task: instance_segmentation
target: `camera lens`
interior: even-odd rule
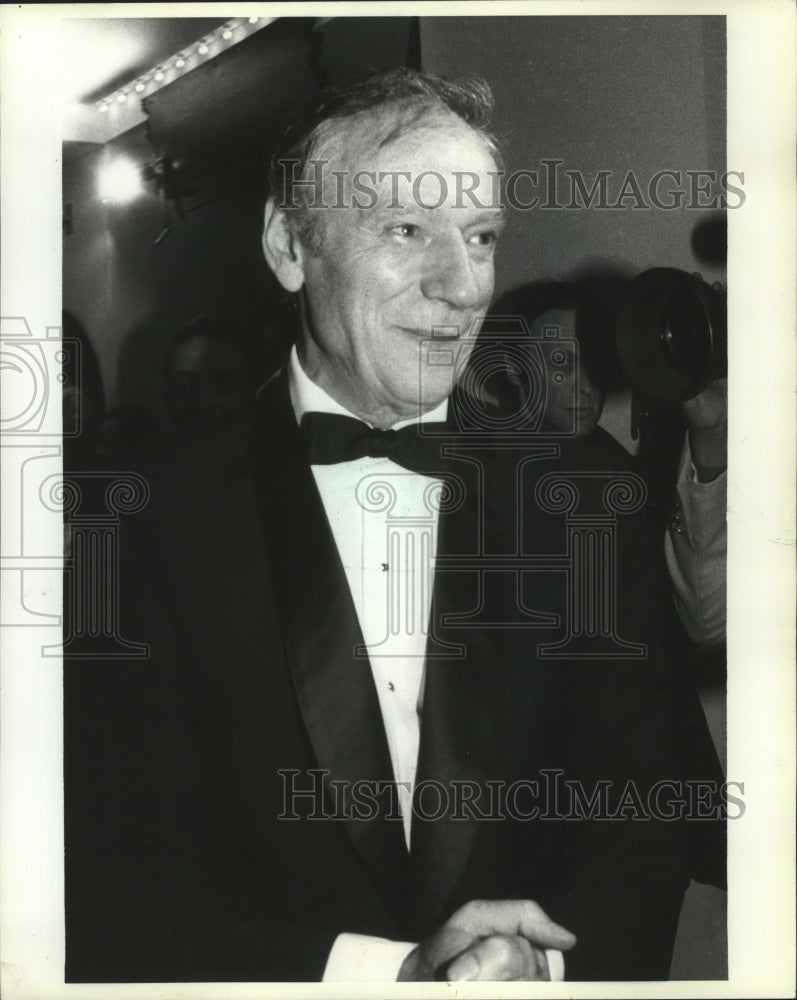
[[[690,378],[700,376],[705,370],[711,356],[711,332],[699,300],[690,295],[676,294],[670,301],[665,308],[660,337],[665,356],[677,371]]]
[[[677,269],[653,268],[640,274],[631,282],[619,311],[616,338],[617,353],[628,381],[641,396],[654,405],[674,405],[693,397],[711,380],[726,372],[726,309],[724,297],[696,277]]]

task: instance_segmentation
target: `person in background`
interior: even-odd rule
[[[198,317],[175,334],[166,359],[164,379],[164,393],[167,411],[174,427],[181,432],[215,432],[246,421],[256,385],[253,386],[245,341],[239,333],[213,319]]]
[[[102,467],[124,469],[130,464],[135,465],[144,458],[160,439],[162,431],[160,420],[152,411],[141,405],[135,404],[127,404],[107,412],[100,422],[94,454]]]
[[[727,535],[726,524],[727,408],[727,379],[713,381],[700,394],[682,405],[681,411],[686,428],[674,489],[665,484],[666,493],[674,497],[665,526],[654,516],[655,530],[664,529],[664,556],[678,614],[691,639],[701,645],[719,645],[725,640]],[[541,282],[522,285],[504,294],[490,309],[491,324],[499,333],[499,317],[522,317],[530,333],[544,386],[540,430],[581,437],[627,461],[630,457],[619,441],[599,424],[607,392],[617,383],[618,375],[613,348],[614,316],[608,304],[573,282]],[[492,401],[516,413],[529,389],[520,374],[517,358],[506,357],[504,378],[497,379],[491,390]]]
[[[260,342],[231,323],[223,323],[214,318],[199,316],[175,333],[164,363],[163,394],[171,430],[164,437],[159,459],[161,465],[195,454],[204,462],[210,475],[212,469],[237,467],[249,444],[252,410],[255,394],[268,375]]]
[[[727,422],[728,416],[727,377],[712,382],[698,395],[682,405],[687,431],[679,466],[675,498],[665,537],[665,554],[679,614],[691,638],[700,645],[715,646],[725,642],[727,613],[726,590],[727,556]]]

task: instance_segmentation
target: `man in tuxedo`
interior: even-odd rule
[[[569,452],[550,442],[516,469],[512,451],[465,441],[464,424],[486,420],[455,387],[493,291],[494,250],[505,216],[492,188],[501,160],[486,127],[491,102],[486,87],[396,70],[328,96],[287,137],[274,159],[263,240],[266,261],[284,288],[298,297],[302,330],[286,367],[260,391],[250,451],[213,470],[186,464],[152,476],[153,498],[124,551],[129,565],[122,597],[126,633],[150,644],[149,661],[81,675],[66,693],[82,728],[66,763],[94,793],[67,803],[67,972],[72,980],[638,979],[665,978],[688,869],[681,824],[622,811],[629,784],[642,799],[663,780],[673,780],[674,699],[657,641],[651,582],[639,573],[623,578],[624,553],[646,543],[635,516],[617,541],[616,622],[575,654],[545,659],[540,637],[561,640],[567,593],[555,554],[568,533],[553,501],[525,522],[516,515],[516,490],[574,470],[589,485],[610,472],[590,449]],[[586,795],[602,787],[614,819],[555,808],[552,788],[565,778]],[[537,558],[546,565],[502,570],[507,557]]]

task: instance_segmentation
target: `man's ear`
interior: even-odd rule
[[[289,225],[286,213],[277,207],[273,198],[269,198],[266,204],[262,242],[263,250],[267,263],[285,290],[289,292],[298,292],[304,282],[303,250],[299,241]]]

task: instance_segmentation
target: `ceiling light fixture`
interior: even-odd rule
[[[191,61],[191,53],[204,57],[214,57],[269,24],[274,18],[248,17],[250,18],[236,18],[226,22],[210,34],[201,39],[194,50],[185,50],[145,72],[135,80],[131,81],[118,90],[104,97],[96,103],[97,110],[101,113],[105,114],[112,110],[116,115],[116,106],[126,104],[134,92],[139,95],[152,94],[184,73],[190,72],[196,63],[196,57]]]

